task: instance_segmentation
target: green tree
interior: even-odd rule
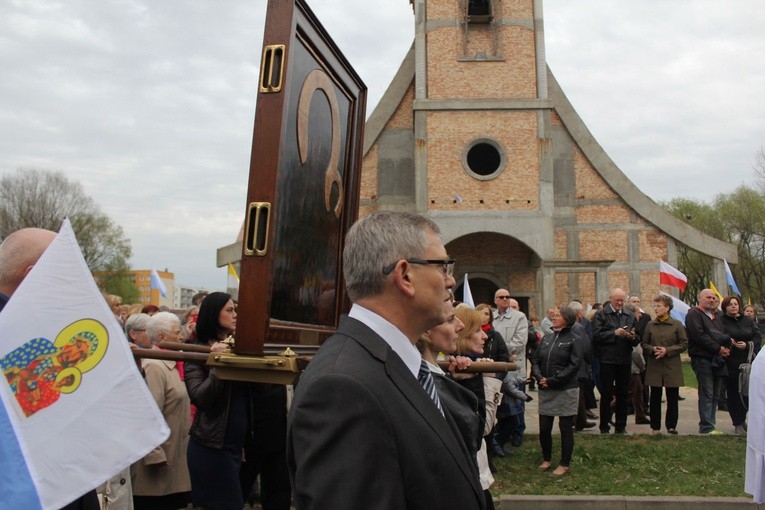
[[[680,299],[689,303],[694,303],[699,291],[708,287],[712,270],[712,258],[695,251],[682,244],[678,244],[678,269],[684,273],[689,280],[684,291],[680,293]],[[712,206],[702,202],[684,198],[676,198],[662,204],[671,214],[701,231],[709,234],[713,231],[719,231],[720,228],[717,217]]]
[[[63,220],[69,218],[90,272],[116,275],[103,281],[124,280],[132,252],[130,241],[125,237],[123,229],[104,213],[91,197],[86,194],[81,184],[66,178],[62,172],[22,168],[0,178],[0,238],[4,238],[12,232],[22,228],[35,227],[58,231]],[[108,292],[120,295],[125,302],[134,302],[138,295],[138,290],[133,282],[132,287],[122,281],[119,285],[109,283],[110,290],[101,288]]]
[[[140,294],[137,286],[135,283],[133,274],[129,273],[127,267],[121,270],[117,270],[107,273],[100,273],[96,279],[100,288],[104,293],[116,295],[122,297],[123,303],[138,303]]]
[[[687,199],[677,198],[662,204],[669,212],[698,229],[721,240],[738,245],[739,264],[730,266],[743,297],[765,305],[765,194],[751,187],[741,186],[732,193],[717,195],[712,204]],[[678,245],[679,269],[685,273],[689,280],[686,290],[680,297],[687,302],[694,302],[696,294],[702,289],[707,287],[712,277],[712,258],[691,250],[683,245]],[[714,282],[718,285],[724,286],[726,282]]]

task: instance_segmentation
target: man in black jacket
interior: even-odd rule
[[[691,358],[691,364],[698,382],[699,432],[703,434],[721,434],[715,427],[716,421],[717,397],[722,380],[713,374],[712,360],[718,354],[725,359],[730,353],[729,349],[720,343],[721,332],[718,325],[714,320],[717,304],[715,293],[710,289],[703,289],[698,296],[698,306],[691,308],[688,312],[685,323],[689,344],[688,352]]]
[[[633,347],[639,343],[640,339],[635,332],[636,320],[632,313],[623,309],[627,295],[622,289],[616,288],[610,292],[609,302],[595,314],[593,322],[593,348],[600,362],[600,376],[602,391],[600,403],[600,433],[607,434],[610,430],[609,423],[611,419],[611,398],[616,395],[615,433],[626,433],[627,405],[631,372],[631,356]]]

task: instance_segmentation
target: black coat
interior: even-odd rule
[[[578,374],[583,362],[584,350],[584,338],[569,327],[563,329],[559,332],[554,332],[544,336],[532,358],[532,373],[538,381],[546,377],[548,389],[570,389],[578,387]]]
[[[685,325],[689,343],[688,352],[691,358],[697,357],[710,360],[719,353],[721,345],[720,341],[720,337],[723,333],[723,327],[719,321],[715,321],[702,310],[697,307],[693,307],[688,311],[685,321]]]
[[[487,332],[487,339],[484,345],[484,350],[483,357],[491,359],[498,362],[509,362],[509,354],[507,346],[501,334],[492,327]],[[496,373],[496,379],[503,380],[507,372]]]
[[[753,342],[754,346],[754,354],[759,351],[761,344],[761,333],[756,323],[748,317],[743,315],[736,317],[731,317],[723,313],[719,313],[715,320],[729,336],[737,341]],[[730,355],[727,359],[727,363],[730,375],[734,375],[738,371],[740,364],[746,363],[749,351],[749,347],[742,350],[731,345],[730,351]]]
[[[607,303],[604,307],[597,311],[593,320],[593,350],[601,363],[630,365],[632,361],[632,350],[640,341],[640,337],[636,335],[633,340],[625,336],[618,337],[614,334],[616,329],[626,327],[629,332],[638,325],[635,317],[629,310],[623,310],[619,313],[612,308],[611,304]]]

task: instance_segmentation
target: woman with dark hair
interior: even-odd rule
[[[245,439],[251,432],[251,413],[247,383],[220,380],[217,376],[215,369],[201,363],[187,362],[185,366],[185,382],[191,401],[197,408],[191,428],[187,454],[188,465],[192,483],[192,501],[194,506],[220,510],[241,510],[244,503],[239,481],[239,472]],[[220,342],[233,333],[236,326],[236,310],[230,295],[220,292],[215,292],[206,297],[200,308],[197,326],[198,343],[210,346],[214,352],[223,352],[227,346]]]
[[[662,388],[666,394],[667,409],[665,419],[665,426],[669,434],[677,434],[679,387],[684,385],[684,381],[680,354],[688,348],[688,341],[684,325],[679,321],[670,317],[669,314],[673,307],[672,297],[665,295],[659,295],[654,299],[653,306],[655,318],[647,324],[641,340],[641,344],[646,362],[645,385],[650,387],[650,424],[653,434],[659,434],[661,427],[661,414]]]
[[[286,463],[286,390],[285,386],[222,380],[217,377],[214,369],[204,364],[186,363],[185,381],[191,401],[197,408],[191,428],[187,457],[192,484],[192,501],[194,506],[212,510],[241,510],[257,473],[261,473],[261,502],[264,510],[289,508],[291,491]],[[210,346],[213,352],[221,352],[227,349],[227,344],[220,342],[233,334],[236,327],[236,307],[230,295],[220,292],[208,294],[200,306],[196,328],[198,343]]]
[[[761,334],[756,322],[749,317],[740,313],[740,299],[736,296],[727,296],[721,303],[722,314],[718,314],[715,320],[722,326],[725,333],[731,337],[730,354],[726,360],[728,372],[726,383],[727,397],[727,406],[734,428],[734,435],[746,435],[747,429],[746,420],[749,403],[747,397],[740,393],[739,380],[740,365],[750,360],[759,351],[761,343]]]
[[[577,319],[576,312],[568,307],[562,306],[555,309],[552,318],[552,332],[544,336],[532,359],[532,372],[538,383],[540,445],[542,450],[543,460],[538,469],[546,472],[551,468],[552,448],[552,429],[554,418],[558,416],[562,442],[561,459],[559,465],[553,472],[554,476],[559,477],[569,473],[574,444],[573,421],[578,409],[579,388],[578,375],[583,359],[583,340],[571,329]]]

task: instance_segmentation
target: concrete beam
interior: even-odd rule
[[[227,266],[228,263],[238,263],[241,259],[243,243],[241,240],[234,243],[217,249],[216,260],[216,267],[222,267]]]

